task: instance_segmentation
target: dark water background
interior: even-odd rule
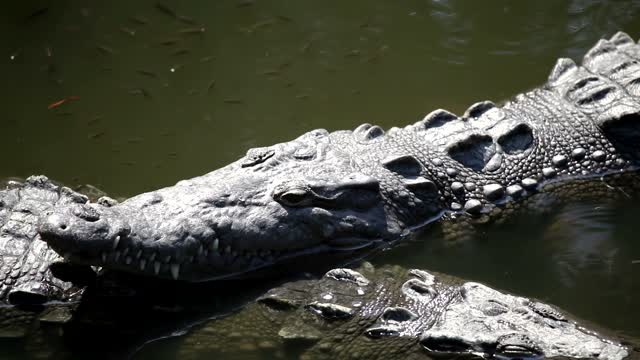
[[[249,1],[164,1],[177,17],[160,10],[154,1],[6,1],[0,14],[0,106],[0,154],[4,154],[0,177],[45,174],[67,185],[94,184],[111,195],[130,196],[208,172],[242,156],[248,148],[286,141],[314,128],[351,129],[363,122],[373,122],[386,128],[414,123],[436,107],[461,113],[472,103],[485,99],[502,100],[543,83],[558,56],[577,59],[600,38],[622,30],[640,38],[640,1],[575,0],[571,1],[342,1]],[[500,227],[471,241],[453,246],[437,246],[428,236],[374,257],[373,263],[393,263],[450,273],[555,304],[580,317],[631,336],[640,337],[640,245],[637,240],[639,207],[632,202],[617,205],[575,204],[547,218]],[[139,359],[174,358],[180,340],[168,340],[142,349]],[[0,357],[29,358],[36,355],[14,347]]]

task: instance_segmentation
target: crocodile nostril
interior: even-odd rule
[[[59,227],[61,230],[65,230],[67,229],[67,225],[63,223],[59,225]]]

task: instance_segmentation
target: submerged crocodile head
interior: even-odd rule
[[[637,351],[620,343],[621,339],[600,333],[552,306],[535,300],[508,294],[479,283],[417,269],[409,270],[396,266],[375,267],[365,263],[358,269],[332,269],[319,279],[308,279],[289,282],[272,289],[242,310],[228,317],[199,324],[186,335],[180,346],[179,358],[190,358],[194,355],[226,358],[227,350],[242,358],[266,357],[286,348],[291,358],[312,359],[496,359],[506,360],[577,359],[619,360],[633,357]]]
[[[58,252],[74,262],[168,278],[198,281],[232,276],[304,256],[313,259],[315,254],[338,254],[373,247],[399,234],[401,228],[392,217],[387,216],[388,210],[382,195],[384,186],[377,180],[360,172],[347,152],[332,143],[331,136],[324,130],[314,130],[292,141],[264,148],[251,149],[244,158],[203,176],[180,182],[174,186],[143,194],[111,206],[105,206],[104,202],[60,207],[42,221],[39,228],[41,236]]]

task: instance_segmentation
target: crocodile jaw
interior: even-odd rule
[[[340,226],[296,226],[285,220],[287,212],[273,204],[252,208],[225,208],[223,215],[205,207],[192,211],[178,212],[154,219],[154,211],[125,202],[110,208],[95,204],[74,205],[57,209],[39,223],[39,232],[44,240],[67,260],[81,264],[93,265],[143,275],[176,280],[201,281],[240,276],[248,272],[271,266],[321,254],[329,263],[333,257],[342,258],[348,253],[354,256],[361,251],[368,251],[381,245],[381,234],[375,231],[368,233],[368,237],[356,237],[349,233],[341,231]],[[253,216],[252,212],[259,212],[263,215],[268,207],[273,207],[262,224]],[[328,227],[335,233],[328,234]]]

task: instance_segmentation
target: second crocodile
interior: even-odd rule
[[[607,360],[637,358],[638,352],[591,330],[554,307],[533,300],[504,293],[481,284],[422,270],[409,270],[396,266],[386,266],[376,269],[365,263],[359,270],[333,269],[320,279],[291,282],[271,290],[237,314],[200,325],[184,337],[178,346],[180,359],[200,358],[204,355],[223,357],[228,352],[248,355],[254,353],[269,358],[287,351],[287,358],[316,359],[395,359],[470,358],[502,360],[568,358]]]

